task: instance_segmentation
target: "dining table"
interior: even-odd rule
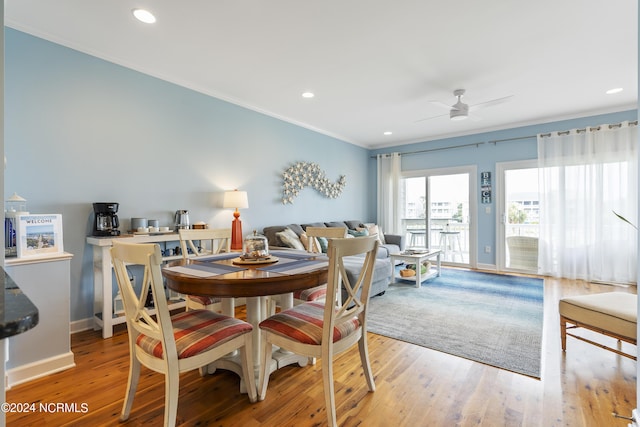
[[[223,314],[234,316],[233,298],[246,298],[246,321],[253,325],[252,338],[252,350],[254,366],[254,374],[257,378],[260,371],[262,349],[259,324],[272,312],[269,296],[279,296],[279,304],[282,310],[293,307],[293,292],[326,284],[327,280],[329,259],[326,255],[294,250],[269,251],[268,257],[257,259],[243,258],[241,253],[233,252],[189,258],[170,262],[161,269],[168,288],[181,294],[217,297],[222,299]],[[274,349],[269,373],[284,366],[296,363],[303,367],[307,364],[308,358],[294,354],[283,349]],[[213,373],[217,368],[233,371],[242,378],[241,364],[237,354],[232,354],[209,365],[208,372]],[[242,392],[244,387],[244,380],[241,384]]]

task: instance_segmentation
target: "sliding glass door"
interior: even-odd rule
[[[499,270],[509,270],[533,273],[538,273],[539,206],[538,173],[537,160],[501,163],[497,163],[498,189],[498,215],[500,222],[497,228],[498,232],[497,261]]]
[[[401,183],[401,225],[409,248],[429,248],[442,250],[442,262],[463,266],[476,266],[476,251],[470,249],[475,247],[475,203],[471,199],[475,199],[475,167],[461,167],[415,172],[404,174]]]

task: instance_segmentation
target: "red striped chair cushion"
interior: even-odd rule
[[[312,302],[298,305],[290,309],[285,310],[277,314],[266,319],[259,324],[260,328],[272,332],[281,336],[291,338],[301,343],[316,345],[321,345],[324,310],[324,304]],[[349,335],[360,327],[360,322],[355,316],[351,321],[345,322],[341,325],[334,327],[333,336],[333,342],[336,342]]]
[[[322,300],[323,302],[326,298],[327,289],[326,285],[321,285],[316,287],[311,288],[297,291],[295,291],[293,295],[295,299],[307,302],[318,301]]]
[[[221,302],[221,299],[216,297],[212,297],[193,295],[189,295],[188,297],[190,300],[200,304],[204,306]]]
[[[177,314],[171,317],[174,330],[174,335],[179,359],[193,356],[245,333],[250,332],[253,328],[250,324],[238,319],[218,314],[208,310],[192,310]],[[159,358],[163,358],[163,349],[160,341],[141,334],[137,339],[137,344],[144,352]]]

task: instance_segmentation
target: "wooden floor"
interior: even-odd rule
[[[614,426],[627,427],[628,420],[613,417],[612,412],[629,417],[636,404],[636,369],[634,361],[569,337],[566,356],[560,348],[557,307],[558,299],[564,296],[615,290],[635,293],[635,287],[617,287],[546,278],[545,283],[545,308],[542,359],[543,374],[541,381],[377,335],[369,334],[370,353],[377,389],[375,393],[368,393],[356,351],[350,351],[335,360],[335,375],[338,422],[342,426]],[[128,375],[128,350],[125,330],[120,325],[113,338],[102,340],[99,332],[87,331],[72,335],[72,345],[77,367],[17,386],[7,392],[7,403],[67,403],[67,410],[55,409],[50,412],[7,414],[7,426],[117,425]],[[320,368],[319,364],[303,368],[288,367],[272,374],[266,400],[253,404],[239,390],[239,380],[235,375],[222,371],[201,378],[197,372],[184,373],[181,377],[177,424],[185,426],[320,426],[326,423]],[[133,426],[162,425],[164,386],[163,376],[144,369],[129,421],[120,425]],[[635,347],[623,347],[635,352]]]

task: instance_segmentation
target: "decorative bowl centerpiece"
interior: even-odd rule
[[[257,233],[257,230],[254,230],[252,234],[246,236],[243,243],[243,253],[242,258],[248,259],[252,259],[267,258],[269,255],[268,242],[266,237],[262,235]]]
[[[246,236],[243,242],[243,254],[232,262],[238,264],[253,264],[272,263],[278,261],[278,258],[270,255],[269,252],[268,241],[266,237],[258,233],[255,229],[252,234]]]

